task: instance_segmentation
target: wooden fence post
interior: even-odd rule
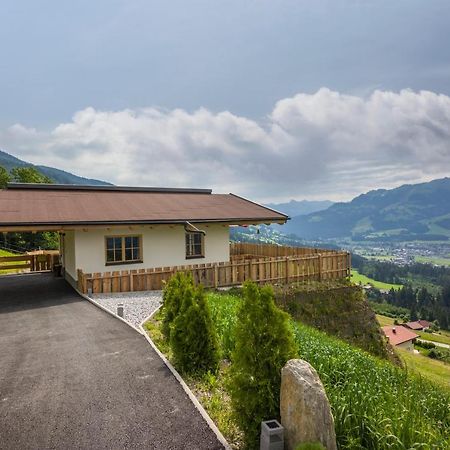
[[[318,281],[322,281],[322,257],[320,253],[318,255]]]
[[[286,278],[286,283],[289,284],[290,280],[290,271],[289,256],[286,256],[285,258],[286,272],[285,270]]]
[[[219,279],[218,281],[219,275],[218,276],[219,269],[217,263],[213,265],[214,283],[214,288],[217,288],[219,283]]]

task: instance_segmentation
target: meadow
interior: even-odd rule
[[[12,253],[2,249],[0,249],[0,257],[9,256],[16,256],[16,255]],[[15,273],[19,271],[17,270],[11,270],[3,269],[5,270],[0,270],[0,274],[13,273]],[[18,264],[14,262],[10,262],[12,263],[3,263],[1,264],[9,265]]]
[[[368,277],[359,273],[357,270],[353,269],[351,271],[351,282],[358,284],[365,285],[369,284],[374,287],[381,290],[391,290],[389,289],[400,290],[403,286],[399,284],[394,284],[381,282]]]

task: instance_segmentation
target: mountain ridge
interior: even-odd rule
[[[393,189],[377,189],[358,196],[349,202],[343,202],[332,204],[328,209],[293,218],[286,226],[286,231],[308,239],[329,239],[351,237],[356,240],[448,240],[450,236],[450,178],[444,178],[416,184],[406,184]]]
[[[0,149],[0,166],[2,166],[9,171],[15,167],[34,167],[40,172],[53,180],[59,184],[70,184],[93,185],[112,185],[111,183],[100,180],[82,177],[60,169],[42,165],[36,165],[22,160]]]

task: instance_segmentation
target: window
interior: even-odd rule
[[[142,262],[142,241],[141,236],[130,236],[111,236],[105,238],[106,254],[106,265],[111,265],[115,264],[128,263]]]
[[[186,259],[196,258],[200,258],[204,257],[204,237],[203,233],[199,232],[187,232],[185,236],[186,236]]]

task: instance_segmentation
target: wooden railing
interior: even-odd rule
[[[239,250],[256,252],[255,248],[232,244],[231,260],[226,262],[146,269],[127,270],[99,273],[84,273],[78,269],[78,289],[84,293],[102,293],[153,290],[160,290],[173,274],[179,271],[191,273],[196,284],[200,283],[207,287],[224,287],[241,285],[248,280],[252,280],[258,283],[285,284],[296,282],[321,281],[342,279],[350,276],[350,266],[351,262],[349,253],[326,250],[313,249],[314,253],[303,253],[295,247],[284,247],[284,249],[295,249],[299,254],[292,254],[280,247],[278,252],[287,252],[287,256],[262,256],[251,253],[245,253],[239,254]],[[275,252],[271,245],[265,248],[258,245],[259,251]]]
[[[0,257],[0,271],[16,272],[19,271],[48,271],[52,270],[53,266],[58,260],[58,253],[41,253],[39,254],[29,254],[10,256],[4,256]]]

